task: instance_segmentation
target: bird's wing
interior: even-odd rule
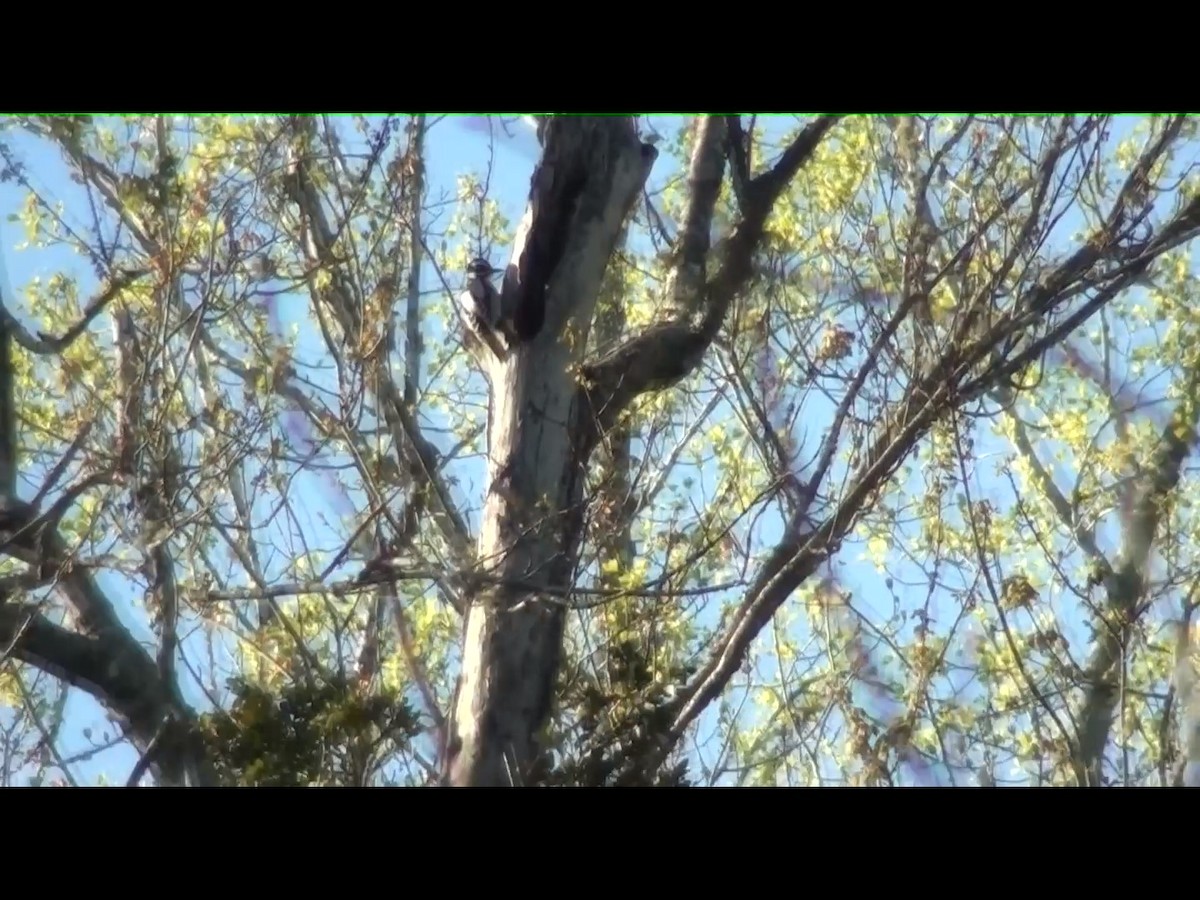
[[[500,291],[493,285],[489,283],[484,285],[487,301],[486,305],[490,323],[494,326],[500,319]]]
[[[488,323],[488,315],[484,304],[468,289],[459,296],[459,314],[466,329],[473,338],[483,342],[490,349],[494,356],[503,359],[507,354],[507,349],[495,331]]]
[[[477,279],[470,281],[463,297],[464,305],[473,312],[488,320],[489,313],[487,284]]]

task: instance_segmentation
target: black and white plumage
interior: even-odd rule
[[[486,259],[476,257],[467,267],[467,288],[459,295],[457,312],[463,324],[468,342],[485,345],[499,358],[506,356],[506,343],[502,335],[501,322],[501,293],[491,280],[496,271]]]
[[[393,552],[384,554],[368,561],[355,580],[358,583],[373,583],[397,580],[412,572],[422,570],[422,560],[409,548],[398,549],[391,548]]]

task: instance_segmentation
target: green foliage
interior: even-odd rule
[[[695,671],[683,665],[657,670],[646,657],[642,643],[628,639],[608,647],[607,687],[585,677],[575,683],[565,682],[560,685],[560,702],[571,711],[572,727],[562,731],[548,743],[558,751],[547,754],[533,780],[551,786],[654,786],[677,787],[691,786],[688,759],[679,759],[658,767],[649,763],[671,721],[663,703],[668,697],[667,685],[682,682]]]
[[[1163,446],[1194,431],[1200,352],[1200,287],[1191,245],[1177,245],[1012,380],[934,421],[881,483],[858,489],[905,423],[896,420],[933,364],[980,373],[993,357],[968,358],[988,333],[1039,320],[1003,353],[1030,346],[1120,269],[1107,263],[1064,287],[1051,316],[1029,306],[1061,261],[1101,242],[1119,192],[1170,122],[1165,117],[855,116],[834,127],[771,211],[749,286],[735,300],[709,353],[678,385],[639,397],[598,445],[587,474],[583,540],[546,758],[533,780],[556,784],[807,784],[953,782],[1077,783],[1079,721],[1097,702],[1095,655],[1116,639],[1113,725],[1104,736],[1102,782],[1168,783],[1181,757],[1177,627],[1189,628],[1200,571],[1193,463],[1154,504],[1151,534],[1132,533],[1132,512]],[[446,502],[475,538],[490,483],[485,454],[488,384],[459,350],[450,304],[465,260],[480,253],[504,263],[527,189],[523,170],[510,197],[496,191],[496,155],[480,150],[471,171],[449,172],[427,153],[473,140],[441,119],[418,152],[417,117],[23,117],[0,120],[6,263],[18,294],[4,303],[28,331],[61,336],[122,271],[141,271],[61,353],[12,352],[22,497],[83,485],[58,526],[71,563],[34,584],[22,558],[0,560],[14,602],[36,606],[56,628],[81,631],[81,612],[60,586],[83,572],[103,588],[136,647],[164,640],[154,549],[165,549],[178,590],[178,665],[202,683],[204,736],[226,784],[426,783],[433,724],[453,698],[462,624],[431,577],[397,583],[397,603],[375,591],[325,591],[311,582],[350,580],[411,507],[422,511],[412,548],[423,567],[451,577],[461,551],[437,514]],[[592,360],[669,315],[676,241],[691,199],[685,171],[699,129],[689,120],[663,130],[662,157],[613,260],[592,323],[571,321],[562,339]],[[764,569],[787,540],[812,526],[839,535],[763,627],[723,691],[663,765],[651,764],[677,694],[736,627]],[[83,746],[103,711],[62,719],[60,685],[11,653],[0,670],[0,739],[11,768],[49,783],[82,764],[38,747]],[[1127,252],[1196,194],[1196,119],[1187,119],[1152,166],[1119,242]],[[380,400],[384,385],[412,398],[411,416],[438,454],[434,497]],[[758,116],[752,129],[751,174],[765,173],[808,119]],[[717,273],[740,205],[727,176],[714,211],[708,277]],[[924,224],[913,197],[923,183],[935,229],[927,254],[928,296],[904,296]],[[130,381],[120,375],[117,314],[133,320],[139,349]],[[1041,201],[1036,200],[1048,153],[1060,138],[1068,142]],[[1127,547],[1151,543],[1140,572],[1116,574]],[[410,284],[419,342],[407,343]],[[317,207],[297,208],[301,186],[318,196]],[[131,439],[121,421],[139,403]]]
[[[276,695],[243,679],[233,679],[228,686],[235,696],[229,710],[204,715],[201,727],[222,782],[229,785],[258,786],[362,786],[370,783],[374,768],[389,754],[404,750],[410,740],[420,732],[417,713],[397,694],[386,690],[368,696],[347,680],[286,684]]]

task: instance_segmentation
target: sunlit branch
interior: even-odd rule
[[[30,352],[39,355],[51,355],[63,351],[73,343],[107,307],[114,298],[146,275],[147,270],[135,270],[120,273],[111,279],[108,286],[87,305],[80,320],[69,328],[60,336],[56,337],[40,332],[36,337],[28,332],[13,316],[6,304],[0,305],[0,313],[4,318],[4,324],[18,344]]]
[[[700,322],[694,325],[687,319],[652,326],[584,368],[586,405],[598,415],[604,429],[639,395],[671,386],[693,371],[717,334],[736,296],[744,289],[752,273],[752,258],[760,243],[768,216],[778,199],[830,129],[837,123],[839,116],[822,116],[812,122],[792,141],[773,167],[753,179],[748,186],[746,207],[720,250],[718,270],[702,285],[703,308]],[[706,185],[712,163],[705,144],[698,147],[698,179]],[[716,143],[723,135],[723,128],[702,133]],[[702,245],[697,243],[684,246],[690,253],[700,254]],[[702,219],[702,210],[697,210],[694,218]],[[685,265],[696,261],[683,259]]]
[[[670,576],[647,582],[641,587],[602,589],[578,587],[556,588],[521,579],[506,579],[483,573],[463,573],[456,579],[465,584],[501,586],[517,590],[534,591],[547,595],[547,601],[571,609],[590,609],[625,598],[657,600],[672,597],[705,596],[745,586],[743,581],[725,582],[697,588],[670,588],[666,591],[662,585]],[[364,577],[336,582],[291,582],[269,586],[223,591],[206,591],[196,597],[199,602],[221,602],[284,598],[293,596],[326,594],[343,596],[370,591],[380,584],[410,581],[434,581],[448,577],[442,570],[413,568],[409,570],[372,573]],[[576,596],[592,596],[598,599],[591,601],[568,600],[554,601],[554,597],[564,598]]]

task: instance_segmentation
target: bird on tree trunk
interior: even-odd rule
[[[504,359],[508,351],[509,339],[502,324],[500,291],[490,280],[497,270],[485,258],[476,258],[468,265],[466,289],[459,295],[457,312],[464,327],[464,334],[469,350],[477,354],[481,347],[487,347],[497,359]]]

